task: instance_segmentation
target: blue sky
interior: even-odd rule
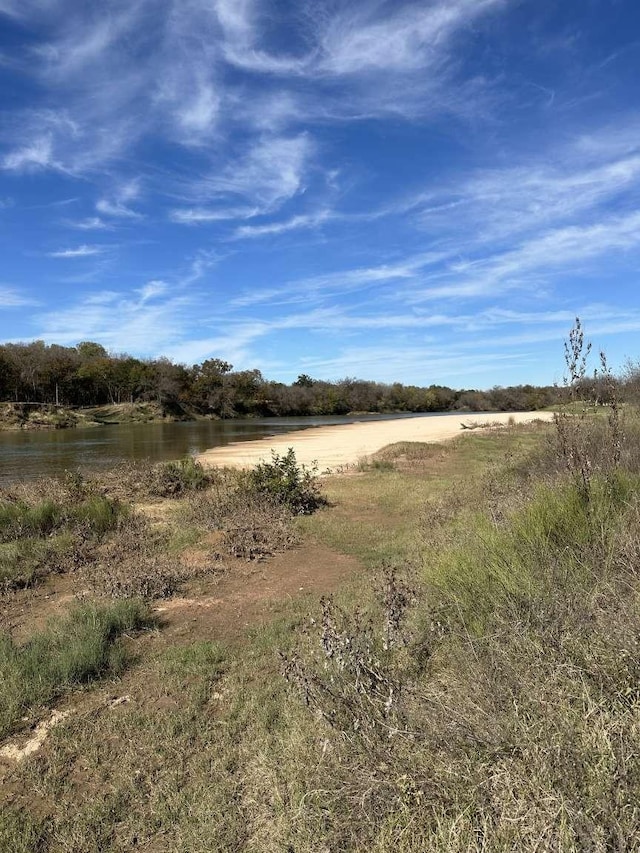
[[[99,341],[112,351],[147,357],[163,355],[188,364],[219,356],[239,368],[259,367],[266,377],[290,381],[303,372],[325,380],[346,377],[470,387],[562,380],[562,342],[577,313],[594,344],[605,349],[615,367],[639,355],[640,305],[640,4],[635,0],[427,0],[421,2],[324,0],[0,0],[0,340]]]

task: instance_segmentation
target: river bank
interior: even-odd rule
[[[48,403],[6,402],[0,404],[0,431],[70,429],[119,424],[170,422],[177,422],[197,419],[196,415],[184,407],[177,404],[171,407],[163,406],[155,402],[139,403],[124,403],[82,408],[71,408]]]
[[[320,471],[333,470],[353,465],[387,445],[400,442],[437,442],[455,437],[465,428],[476,428],[484,424],[526,423],[535,420],[553,420],[553,412],[516,412],[512,413],[445,414],[435,417],[389,419],[384,421],[323,426],[281,435],[276,439],[269,437],[248,442],[238,442],[210,449],[198,455],[199,461],[208,466],[225,466],[237,468],[250,468],[262,461],[270,460],[272,452],[282,455],[293,447],[298,462],[308,466],[316,464]]]

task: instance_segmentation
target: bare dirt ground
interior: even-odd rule
[[[239,640],[249,629],[269,620],[285,602],[308,593],[328,594],[353,572],[361,568],[359,561],[312,541],[262,561],[248,561],[230,558],[221,574],[206,575],[188,585],[176,596],[156,601],[154,609],[160,620],[162,635],[168,643],[198,640]],[[52,576],[34,588],[0,596],[0,626],[20,641],[44,627],[49,619],[62,616],[85,593],[75,574]],[[206,553],[198,552],[205,560]]]
[[[182,595],[157,603],[156,610],[161,619],[162,631],[168,642],[186,642],[197,639],[213,640],[220,639],[229,640],[238,639],[249,630],[273,618],[286,602],[309,593],[328,594],[361,566],[357,560],[314,542],[307,542],[301,546],[259,562],[233,560],[228,569],[217,581],[207,580],[185,590]]]
[[[550,420],[554,417],[552,412],[516,412],[518,413],[474,414],[457,413],[431,417],[402,418],[381,421],[317,427],[289,433],[273,438],[262,439],[249,442],[240,442],[208,450],[198,456],[198,460],[207,465],[246,468],[253,466],[261,461],[270,460],[272,451],[280,455],[293,448],[298,462],[308,466],[317,463],[320,472],[340,470],[354,465],[361,459],[375,453],[385,446],[397,442],[438,442],[459,436],[464,426],[472,428],[484,424],[506,424],[512,419],[517,423],[525,423],[534,420]]]

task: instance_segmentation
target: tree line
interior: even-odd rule
[[[222,417],[248,416],[337,415],[352,412],[428,412],[461,410],[482,411],[534,410],[556,403],[562,390],[552,386],[523,385],[482,390],[468,389],[458,390],[436,384],[425,386],[391,384],[348,378],[333,382],[318,380],[303,373],[290,385],[265,379],[259,370],[234,370],[232,365],[222,359],[212,358],[189,367],[164,358],[143,360],[124,354],[110,354],[100,343],[85,341],[71,347],[45,343],[40,340],[27,343],[8,343],[0,346],[0,401],[49,403],[72,408],[89,407],[111,404],[156,401],[167,412],[182,406],[198,414]]]

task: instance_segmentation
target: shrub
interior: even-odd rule
[[[95,594],[115,598],[137,598],[152,599],[168,597],[177,589],[182,579],[182,574],[176,560],[166,553],[168,545],[168,534],[153,528],[146,518],[134,514],[122,524],[116,534],[98,549],[91,560],[87,560],[80,570],[82,582]]]
[[[322,617],[315,629],[316,641],[307,651],[307,658],[299,650],[291,656],[281,655],[285,679],[300,691],[306,705],[328,722],[330,726],[352,740],[357,739],[380,760],[390,739],[409,726],[403,691],[406,675],[403,671],[401,651],[409,640],[404,632],[404,615],[415,594],[397,576],[394,569],[386,569],[383,586],[377,593],[383,610],[381,624],[357,611],[352,616],[337,606],[331,598],[322,599]]]
[[[0,497],[0,590],[29,586],[47,574],[75,569],[89,558],[93,546],[118,527],[128,514],[128,508],[118,501],[97,493],[75,478],[68,477],[62,480],[43,480],[36,486],[30,485],[15,493],[6,490]]]
[[[289,506],[276,500],[270,494],[257,492],[250,484],[246,475],[234,472],[226,472],[217,478],[213,489],[189,497],[183,511],[183,517],[187,524],[195,524],[198,528],[221,533],[218,549],[226,554],[248,560],[259,559],[287,549],[297,541],[293,523],[293,515]]]
[[[0,591],[28,587],[35,583],[39,578],[48,574],[65,571],[70,565],[75,566],[83,549],[78,545],[74,536],[66,532],[44,539],[24,538],[6,543],[0,543]]]
[[[259,496],[268,498],[289,508],[294,515],[310,514],[327,502],[321,494],[316,480],[317,466],[310,469],[297,463],[293,447],[284,455],[280,455],[273,451],[271,462],[262,462],[246,474],[247,486]]]
[[[171,497],[180,496],[187,492],[202,490],[206,488],[211,484],[212,478],[198,461],[190,456],[182,460],[163,463],[154,466],[150,469],[149,486],[150,494],[161,497]]]
[[[275,500],[270,496],[251,495],[240,492],[235,501],[228,505],[226,515],[221,524],[223,534],[221,544],[225,551],[233,556],[249,560],[260,559],[285,550],[295,544],[298,540],[292,524],[292,514],[288,506]]]

